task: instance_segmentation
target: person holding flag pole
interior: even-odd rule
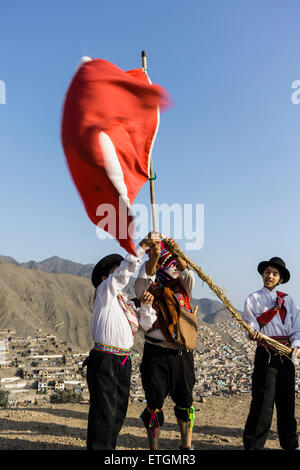
[[[117,254],[107,255],[98,262],[92,272],[91,280],[95,290],[91,327],[94,344],[86,361],[87,369],[87,379],[90,396],[90,405],[88,419],[87,442],[87,450],[112,450],[116,448],[117,439],[124,422],[127,411],[131,377],[131,364],[130,351],[134,343],[134,338],[139,326],[138,317],[141,313],[148,316],[155,316],[155,312],[152,307],[153,296],[148,292],[142,293],[140,306],[137,310],[133,303],[129,301],[123,291],[139,265],[146,248],[152,245],[152,241],[149,235],[140,242],[136,250],[136,256],[129,254],[124,258]]]
[[[156,313],[156,318],[141,311],[140,324],[145,333],[145,342],[142,360],[140,368],[143,388],[144,388],[147,405],[141,416],[148,435],[149,446],[151,450],[157,450],[159,445],[160,430],[164,422],[163,404],[169,393],[175,404],[174,410],[178,423],[181,435],[181,442],[180,449],[192,450],[192,434],[195,417],[195,411],[193,405],[193,390],[195,383],[195,375],[193,351],[196,347],[197,325],[196,308],[193,312],[190,303],[195,280],[193,272],[180,257],[174,257],[164,247],[163,243],[158,238],[148,251],[149,258],[141,267],[135,283],[135,290],[137,297],[142,297],[142,293],[147,290],[154,295],[153,306]],[[173,239],[173,245],[177,245]]]

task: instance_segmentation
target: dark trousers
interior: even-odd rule
[[[87,361],[87,379],[90,396],[90,406],[88,418],[87,443],[87,450],[110,450],[116,448],[117,438],[125,420],[128,405],[128,401],[130,389],[131,369],[131,361],[130,356],[123,365],[125,357],[107,353],[92,350]]]
[[[249,414],[246,423],[243,436],[244,447],[246,450],[253,449],[262,449],[266,441],[269,430],[271,426],[274,406],[274,402],[277,410],[277,427],[280,444],[283,449],[295,449],[298,445],[295,415],[295,370],[293,362],[290,359],[275,353],[259,346],[256,351],[252,381],[252,399]]]
[[[148,407],[152,410],[161,409],[165,399],[169,392],[173,401],[178,407],[189,408],[193,402],[193,388],[195,384],[194,361],[193,352],[189,351],[184,351],[180,353],[176,350],[168,349],[147,343],[145,343],[143,356],[141,366],[140,366],[142,382]]]

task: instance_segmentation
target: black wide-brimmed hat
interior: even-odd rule
[[[290,277],[290,273],[287,268],[286,269],[285,263],[281,258],[277,257],[273,257],[268,261],[264,261],[260,262],[257,268],[258,272],[262,275],[265,269],[269,266],[270,266],[274,267],[278,269],[281,275],[282,281],[282,283],[285,283],[289,281]]]
[[[101,276],[108,276],[109,272],[111,268],[120,264],[124,259],[121,255],[117,254],[111,254],[101,259],[95,266],[92,272],[91,279],[91,281],[94,287],[97,288],[101,282]]]

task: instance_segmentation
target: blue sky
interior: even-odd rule
[[[85,55],[107,59],[127,71],[140,66],[141,49],[147,51],[150,80],[165,87],[173,98],[173,107],[161,116],[161,123],[153,154],[154,167],[157,177],[155,184],[156,203],[205,204],[204,234],[204,247],[198,252],[186,252],[227,294],[237,308],[242,308],[245,296],[262,285],[256,269],[258,263],[273,256],[282,256],[291,272],[291,281],[282,289],[291,294],[300,306],[299,138],[300,106],[292,103],[292,81],[300,79],[299,45],[300,41],[299,17],[300,6],[298,1],[261,0],[243,1],[223,0],[151,1],[56,1],[7,2],[0,8],[0,79],[6,83],[6,104],[0,104],[0,152],[1,164],[0,183],[1,217],[0,254],[12,256],[19,261],[40,260],[56,255],[82,263],[93,263],[109,252],[123,252],[114,240],[98,240],[94,227],[87,217],[80,199],[67,170],[60,139],[61,112],[64,96],[80,58]],[[194,296],[215,298],[214,294],[197,280]],[[149,204],[149,189],[146,184],[135,202]]]

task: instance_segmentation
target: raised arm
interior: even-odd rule
[[[149,259],[142,265],[140,269],[134,286],[136,295],[139,299],[141,297],[144,291],[148,290],[151,284],[155,282],[157,263],[160,256],[161,251],[161,247],[160,240],[158,234],[152,234],[151,239],[150,246],[150,250]]]
[[[128,254],[118,267],[100,284],[97,290],[97,295],[103,296],[103,300],[107,302],[106,296],[116,296],[125,288],[128,283],[130,279],[135,273],[137,269],[141,264],[145,249],[149,246],[150,242],[148,235],[140,242],[136,249],[136,256]]]
[[[146,274],[149,276],[154,276],[156,272],[157,266],[158,261],[161,253],[161,243],[159,238],[154,238],[150,247],[150,254],[149,259],[146,263]]]

